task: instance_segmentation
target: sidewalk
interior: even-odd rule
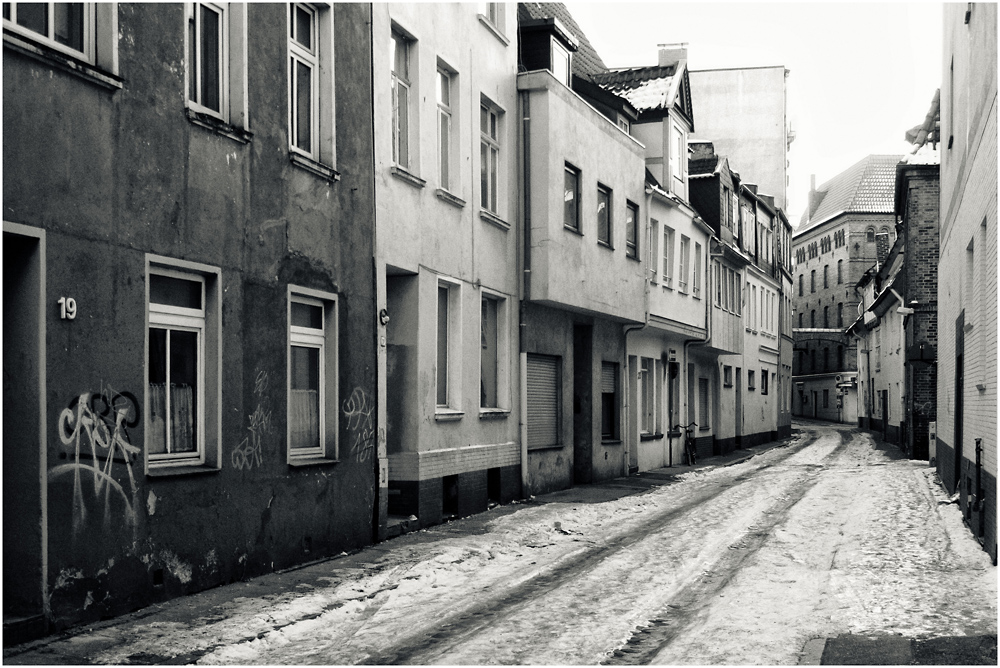
[[[347,573],[361,569],[397,550],[414,550],[447,538],[485,533],[488,524],[529,504],[570,503],[598,504],[646,492],[652,489],[678,482],[681,475],[694,471],[733,465],[750,459],[759,453],[788,444],[792,439],[785,439],[724,455],[708,458],[693,466],[667,467],[588,485],[583,485],[494,508],[489,511],[415,532],[367,547],[352,554],[342,554],[259,577],[249,581],[230,584],[150,606],[114,619],[73,628],[38,640],[3,649],[4,664],[87,664],[92,657],[122,644],[138,628],[162,628],[164,635],[194,619],[217,618],[247,599],[270,600],[311,587],[321,587],[332,571]],[[208,649],[191,654],[170,656],[144,652],[127,657],[130,663],[192,663],[207,653]],[[264,633],[271,629],[263,628],[255,631]]]

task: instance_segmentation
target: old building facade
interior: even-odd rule
[[[951,492],[957,493],[969,527],[996,563],[997,379],[997,148],[997,6],[986,3],[970,3],[944,7],[944,58],[941,94],[940,259],[938,278],[937,424],[936,463],[942,481]]]
[[[4,4],[4,403],[4,638],[43,623],[55,628],[134,610],[143,605],[370,544],[380,529],[373,407],[375,398],[372,154],[369,7],[365,5],[66,4],[39,14],[37,4]]]

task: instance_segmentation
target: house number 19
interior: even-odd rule
[[[67,319],[71,320],[75,319],[77,312],[77,305],[74,298],[61,297],[58,301],[60,308],[60,315],[61,319]]]

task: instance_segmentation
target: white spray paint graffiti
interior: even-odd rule
[[[130,392],[119,393],[110,388],[103,388],[98,394],[87,392],[80,395],[58,416],[57,432],[63,445],[73,446],[74,462],[52,467],[47,474],[50,480],[66,473],[74,474],[73,511],[73,532],[79,532],[85,525],[87,514],[81,475],[93,476],[94,498],[104,497],[104,523],[106,528],[111,528],[111,514],[110,510],[112,491],[122,498],[125,508],[125,521],[134,528],[136,524],[135,498],[138,489],[131,465],[140,452],[139,448],[130,443],[127,429],[139,423],[138,402]],[[129,495],[112,475],[113,462],[117,453],[124,461],[130,484]],[[85,456],[89,445],[89,462],[81,462],[81,455]]]
[[[240,470],[249,470],[256,466],[262,466],[262,439],[264,434],[271,433],[271,410],[265,410],[260,403],[262,396],[268,385],[269,379],[266,371],[261,370],[256,374],[253,393],[257,400],[257,405],[253,413],[248,416],[249,422],[248,430],[250,434],[234,449],[231,455],[231,461],[234,467]]]
[[[351,447],[351,452],[357,461],[362,462],[368,460],[375,446],[375,438],[376,432],[372,415],[374,407],[367,394],[360,388],[355,388],[349,398],[343,402],[342,407],[348,431],[354,432],[355,437]]]

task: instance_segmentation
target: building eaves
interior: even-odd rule
[[[616,70],[593,75],[593,80],[602,87],[626,99],[640,112],[650,112],[665,111],[673,105],[679,83],[677,75],[682,69],[682,63],[678,62],[667,66],[656,66]]]

